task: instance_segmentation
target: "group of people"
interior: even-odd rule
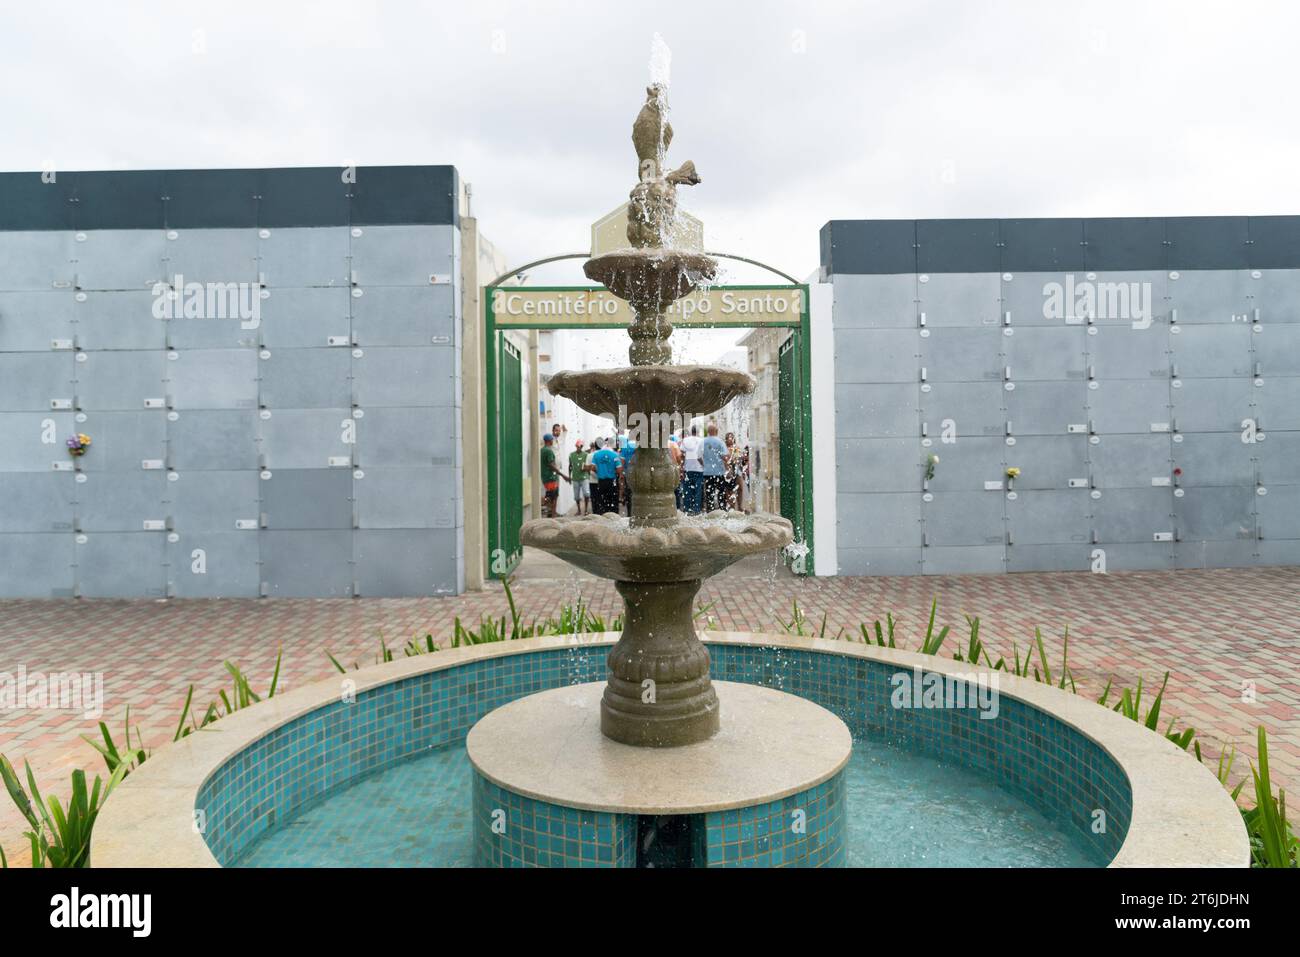
[[[720,509],[744,511],[744,489],[749,463],[749,448],[737,446],[734,433],[727,433],[724,439],[718,439],[718,425],[709,422],[704,438],[700,438],[698,427],[692,426],[686,436],[670,440],[670,452],[680,471],[676,494],[677,508],[689,515]]]
[[[564,429],[558,423],[544,436],[540,459],[543,516],[557,517],[560,479],[572,484],[578,514],[632,513],[632,489],[626,475],[638,446],[626,436],[592,440],[588,446],[579,438],[568,456],[567,473],[561,470],[557,456]],[[677,509],[691,515],[719,509],[744,510],[744,488],[749,465],[749,449],[738,446],[733,432],[719,440],[717,424],[710,423],[703,438],[695,425],[683,436],[671,436],[667,447],[680,475],[675,494]]]

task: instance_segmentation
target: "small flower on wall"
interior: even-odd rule
[[[87,435],[83,433],[79,433],[70,438],[66,442],[70,455],[75,456],[80,456],[84,455],[91,444],[91,438]]]
[[[1017,479],[1021,473],[1021,469],[1017,467],[1010,467],[1006,469],[1006,476],[1010,479]]]
[[[926,464],[925,477],[926,480],[933,480],[935,476],[935,466],[939,463],[940,459],[937,454],[932,453],[928,455]]]

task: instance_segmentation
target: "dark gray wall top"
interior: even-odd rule
[[[1077,270],[1300,268],[1300,216],[1052,219],[832,220],[821,229],[821,263],[827,275],[970,272],[1051,272]]]
[[[453,166],[383,166],[355,168],[354,182],[346,181],[344,167],[306,168],[56,172],[51,183],[39,172],[0,172],[0,231],[37,230],[159,229],[428,224],[458,224],[458,174]]]

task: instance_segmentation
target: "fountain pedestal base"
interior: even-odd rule
[[[608,739],[597,726],[604,684],[594,683],[558,688],[519,699],[486,715],[470,732],[465,743],[474,774],[474,837],[476,866],[637,866],[648,854],[635,837],[655,830],[644,826],[646,817],[688,819],[695,842],[693,866],[835,866],[843,863],[845,817],[843,775],[853,744],[844,721],[807,699],[755,685],[718,682],[714,686],[727,715],[719,732],[706,740],[674,748],[631,747]]]

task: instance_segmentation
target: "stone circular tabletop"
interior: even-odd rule
[[[759,805],[811,788],[834,776],[847,764],[852,748],[852,737],[843,720],[809,700],[776,690],[746,684],[714,681],[721,708],[721,729],[707,741],[674,748],[638,748],[609,740],[600,732],[600,704],[604,681],[552,689],[519,699],[490,712],[471,729],[465,745],[475,771],[506,790],[553,804],[581,809],[640,814],[689,814]]]

